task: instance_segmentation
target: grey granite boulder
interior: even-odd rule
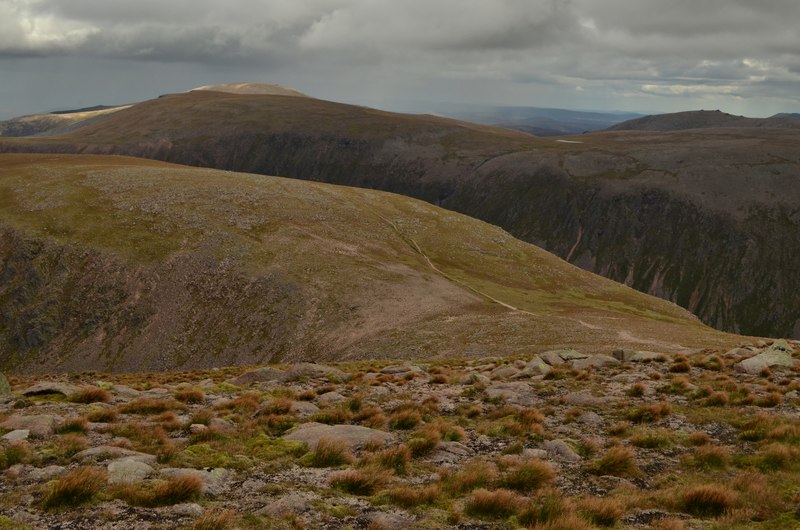
[[[59,426],[63,423],[63,419],[57,416],[51,415],[15,415],[0,423],[0,427],[11,430],[28,430],[32,436],[42,438],[52,435]]]
[[[111,461],[107,467],[109,474],[109,484],[128,484],[140,482],[149,476],[154,473],[154,468],[147,464],[131,458],[125,458]]]
[[[394,441],[394,435],[387,432],[356,425],[330,425],[313,422],[309,422],[301,425],[294,431],[282,437],[287,440],[303,442],[308,446],[311,451],[315,450],[319,440],[323,438],[340,440],[352,448],[358,448],[369,442],[377,441],[385,444]]]
[[[752,375],[757,375],[767,368],[780,367],[786,367],[790,368],[795,366],[798,362],[791,356],[794,352],[793,348],[784,340],[777,340],[768,348],[759,354],[744,360],[734,365],[734,370]]]

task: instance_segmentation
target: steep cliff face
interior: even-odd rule
[[[792,258],[800,245],[800,133],[787,129],[733,129],[670,133],[599,133],[577,137],[572,144],[430,117],[397,115],[303,98],[227,96],[221,104],[211,95],[175,96],[133,107],[102,122],[62,137],[34,142],[0,142],[0,150],[126,154],[192,165],[283,176],[385,190],[412,196],[501,226],[523,240],[533,242],[579,266],[684,306],[718,329],[774,336],[800,336],[800,271]]]

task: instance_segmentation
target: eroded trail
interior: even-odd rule
[[[378,215],[378,217],[392,227],[392,228],[405,243],[424,259],[430,268],[435,272],[444,278],[494,303],[513,311],[535,316],[537,316],[535,313],[519,308],[498,299],[448,274],[437,267],[414,239],[402,233],[395,223],[390,220]]]

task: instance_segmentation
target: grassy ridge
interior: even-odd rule
[[[0,227],[13,244],[3,245],[3,273],[11,279],[0,293],[0,305],[14,317],[3,329],[3,359],[29,371],[45,358],[66,370],[80,364],[111,370],[185,368],[306,358],[410,357],[423,355],[514,354],[567,344],[598,352],[624,345],[672,350],[729,344],[737,338],[712,331],[680,308],[576,268],[538,248],[515,239],[501,229],[418,201],[387,193],[279,178],[191,168],[130,158],[94,156],[4,155],[0,157]],[[41,330],[36,341],[20,336],[26,326]],[[68,304],[80,306],[81,318],[76,317]],[[26,255],[13,251],[25,245],[32,247]]]

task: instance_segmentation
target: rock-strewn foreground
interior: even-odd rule
[[[800,488],[800,423],[797,343],[778,341],[685,356],[655,352],[617,350],[611,355],[587,355],[575,350],[555,350],[524,358],[443,361],[435,364],[380,361],[323,366],[309,363],[249,369],[232,368],[184,373],[112,375],[86,372],[59,379],[10,376],[10,394],[0,397],[0,528],[244,528],[597,528],[794,528],[800,524],[794,513]]]

